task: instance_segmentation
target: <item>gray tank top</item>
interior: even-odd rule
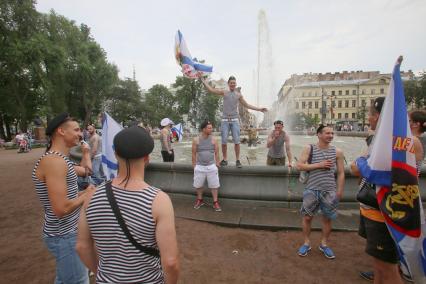
[[[167,151],[172,149],[171,144],[171,133],[169,129],[167,136],[166,134],[166,138],[162,131],[161,133],[160,131],[161,150],[162,151]],[[164,138],[166,139],[166,142],[164,142]]]
[[[330,169],[316,169],[309,172],[309,179],[307,183],[306,188],[323,191],[336,191],[337,187],[336,183],[335,174],[337,169],[336,166],[336,149],[333,145],[326,149],[320,149],[315,143],[313,146],[312,164],[321,162],[325,160],[332,160],[334,166]]]
[[[225,91],[224,93],[223,106],[223,117],[224,119],[231,118],[229,119],[234,119],[239,117],[238,108],[239,99],[242,97],[241,93],[235,91],[231,92],[229,91]]]
[[[285,155],[284,147],[285,139],[285,132],[283,131],[277,139],[276,139],[274,144],[270,147],[269,148],[268,152],[268,156],[272,158],[283,158]],[[274,132],[273,131],[271,135],[273,135]]]
[[[215,156],[214,158],[215,151],[215,147],[213,143],[212,142],[212,137],[210,136],[204,139],[201,135],[198,141],[197,150],[196,148],[197,155],[197,159],[196,164],[199,165],[206,166],[210,165],[215,164]]]

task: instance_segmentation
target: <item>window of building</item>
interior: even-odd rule
[[[349,100],[345,100],[345,108],[348,108],[349,106]]]
[[[342,90],[339,90],[338,93],[340,95],[342,95]]]
[[[355,119],[355,115],[357,114],[353,113],[352,114],[352,119]]]
[[[340,99],[338,102],[338,107],[341,108],[342,106],[342,102]]]
[[[384,79],[380,79],[379,82],[381,84],[386,84],[386,80]]]
[[[318,109],[319,103],[318,101],[315,101],[315,108]]]
[[[364,89],[361,91],[362,95],[365,95],[365,89]]]
[[[335,91],[331,91],[332,96],[335,96]]]
[[[375,89],[371,89],[371,93],[372,95],[375,94]]]
[[[347,113],[345,113],[345,118],[349,118],[349,114]]]
[[[338,118],[341,119],[341,113],[338,113]]]
[[[302,109],[305,109],[306,104],[305,106],[305,104],[307,103],[303,102],[302,103]]]
[[[349,90],[346,90],[345,93],[347,95],[349,95]]]
[[[335,118],[335,114],[333,112],[332,114],[332,118],[334,119]]]
[[[363,106],[366,106],[366,102],[364,98],[361,102],[362,107]]]
[[[356,90],[352,90],[352,95],[356,95]]]
[[[384,88],[381,88],[380,90],[380,94],[384,94]]]
[[[331,104],[334,109],[336,106],[336,104],[334,100],[333,100]]]
[[[295,108],[298,109],[299,109],[299,102],[296,102]]]
[[[312,107],[312,103],[310,100],[308,103],[308,108],[311,109]]]
[[[356,106],[356,100],[352,100],[352,107],[355,108]]]
[[[371,99],[370,102],[370,106],[373,106],[374,102],[374,99]]]

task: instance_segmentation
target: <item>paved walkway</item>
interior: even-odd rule
[[[197,210],[192,207],[195,200],[195,196],[179,194],[169,194],[172,199],[176,217],[207,222],[226,226],[239,227],[273,230],[300,230],[302,220],[299,212],[300,204],[293,204],[292,208],[283,208],[283,204],[264,201],[260,202],[245,200],[220,199],[222,212],[215,212],[211,206],[212,204],[210,197],[205,199],[206,205]],[[353,206],[353,209],[347,209],[339,210],[339,216],[333,223],[333,230],[342,231],[357,231],[359,222],[359,209]],[[312,229],[317,230],[321,229],[321,218],[316,217],[313,221]]]

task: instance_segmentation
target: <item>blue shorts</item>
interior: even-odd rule
[[[337,211],[338,201],[337,196],[335,191],[327,191],[319,190],[305,189],[303,193],[303,201],[302,205],[301,210],[302,215],[307,216],[314,216],[320,208],[322,213],[326,218],[331,219],[336,219],[337,215]]]
[[[240,126],[238,121],[222,121],[221,126],[221,137],[222,145],[227,144],[227,140],[229,133],[230,129],[231,131],[234,145],[235,144],[240,144]]]

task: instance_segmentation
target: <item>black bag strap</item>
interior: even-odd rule
[[[132,244],[138,249],[142,252],[155,257],[160,257],[160,254],[158,249],[141,245],[135,240],[128,229],[122,216],[120,212],[120,210],[116,202],[113,192],[112,188],[111,181],[108,181],[105,185],[107,197],[114,214],[121,228],[125,235]]]

